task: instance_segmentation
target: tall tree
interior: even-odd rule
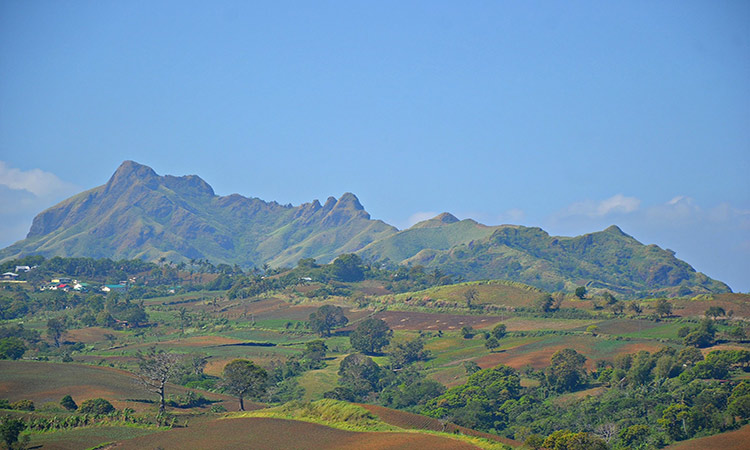
[[[60,340],[67,327],[64,319],[51,318],[47,322],[47,335],[54,340],[55,346],[59,348],[60,346]]]
[[[547,383],[558,391],[572,391],[584,383],[586,378],[585,364],[586,358],[573,349],[567,348],[558,351],[551,357],[550,364],[547,370]]]
[[[138,351],[137,356],[138,362],[138,371],[136,374],[139,382],[149,391],[159,395],[159,414],[163,413],[165,409],[165,385],[180,369],[182,359],[182,355],[167,352],[151,347],[146,353]]]
[[[224,389],[231,394],[237,397],[239,401],[239,410],[244,412],[244,397],[254,395],[260,395],[265,391],[268,374],[264,369],[256,365],[252,361],[241,359],[236,359],[225,365],[222,376],[223,379],[221,384]]]
[[[366,354],[373,354],[378,352],[389,344],[392,336],[393,332],[382,319],[368,318],[359,324],[354,332],[351,333],[350,338],[351,345],[356,349]]]
[[[331,330],[337,327],[343,326],[348,323],[348,318],[345,316],[341,307],[330,305],[323,305],[309,316],[309,323],[311,329],[322,336],[331,336]]]

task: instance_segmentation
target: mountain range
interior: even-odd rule
[[[200,259],[243,266],[294,266],[301,258],[314,258],[320,262],[329,262],[344,253],[358,253],[365,261],[401,264],[418,264],[469,279],[510,279],[549,290],[570,289],[580,284],[630,295],[682,295],[704,293],[732,292],[727,285],[696,271],[687,263],[676,258],[673,252],[651,245],[644,245],[615,226],[602,231],[575,237],[554,237],[539,228],[510,225],[486,226],[470,219],[460,220],[446,212],[402,231],[382,221],[372,219],[354,194],[346,193],[339,198],[329,197],[323,205],[317,200],[294,207],[238,195],[218,196],[208,184],[197,176],[159,176],[150,167],[125,160],[106,184],[78,194],[38,214],[26,238],[0,251],[0,260],[31,254],[48,256],[165,259],[173,261]]]

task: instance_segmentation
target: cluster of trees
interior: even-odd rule
[[[596,371],[588,372],[585,367],[585,358],[572,349],[564,349],[553,354],[548,369],[540,371],[528,370],[527,375],[539,380],[539,387],[521,387],[519,372],[503,365],[488,369],[466,366],[471,375],[465,384],[448,389],[444,394],[429,401],[417,410],[428,415],[456,422],[461,425],[498,433],[526,441],[533,448],[568,448],[556,442],[588,442],[592,445],[572,448],[640,448],[647,445],[660,447],[671,441],[711,434],[736,427],[750,419],[750,383],[727,381],[731,370],[750,370],[750,352],[741,350],[713,351],[704,359],[700,351],[690,347],[677,351],[669,346],[653,354],[644,351],[620,356],[609,362],[599,362]],[[600,396],[589,396],[573,402],[549,401],[563,394],[594,385],[603,385],[609,388]]]

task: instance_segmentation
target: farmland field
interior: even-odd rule
[[[373,449],[402,449],[425,448],[450,450],[455,449],[473,449],[477,447],[458,440],[430,435],[400,432],[352,432],[306,422],[269,418],[228,418],[199,424],[185,428],[180,428],[151,434],[119,442],[114,448],[126,450],[131,449],[156,448],[233,449],[241,448],[268,449],[297,449],[304,450],[313,448],[346,449],[364,448]]]

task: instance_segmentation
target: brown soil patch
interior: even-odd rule
[[[734,450],[744,448],[748,448],[748,442],[750,442],[750,425],[747,425],[737,430],[706,437],[685,441],[671,445],[666,449],[677,450],[702,450],[706,449],[717,450]]]
[[[537,369],[547,368],[552,355],[556,352],[566,348],[571,348],[587,357],[586,366],[590,371],[594,369],[596,361],[600,359],[611,359],[620,354],[633,353],[643,350],[653,353],[661,349],[665,345],[657,342],[647,341],[619,342],[613,346],[602,347],[603,344],[611,344],[612,342],[588,336],[563,336],[556,338],[551,338],[522,345],[503,351],[491,353],[474,361],[482,368],[494,367],[499,364],[504,364],[519,370],[527,365]]]
[[[529,365],[535,369],[542,369],[548,367],[551,356],[558,351],[570,347],[566,345],[558,345],[554,346],[549,346],[533,352],[525,353],[517,351],[517,349],[525,346],[522,346],[502,352],[495,352],[475,360],[476,363],[482,368],[496,367],[499,363],[506,365],[518,370]]]
[[[729,312],[730,310],[734,311],[734,317],[741,317],[746,318],[750,317],[750,294],[745,294],[734,293],[730,294],[719,294],[714,296],[712,300],[675,299],[670,301],[674,304],[676,313],[681,316],[703,316],[708,308],[712,306],[718,306]]]
[[[22,399],[28,399],[39,405],[49,402],[58,403],[64,395],[71,395],[78,405],[85,400],[99,397],[107,399],[118,409],[129,407],[139,411],[154,409],[153,404],[131,400],[136,399],[156,400],[157,396],[144,390],[137,382],[134,374],[118,369],[70,363],[65,364],[27,361],[0,361],[0,398],[7,398],[10,402]],[[203,394],[207,398],[221,401],[228,410],[236,410],[238,406],[233,398],[229,396],[190,389]],[[183,395],[189,390],[183,387],[169,384],[167,388],[167,394]],[[254,410],[260,406],[253,406]]]
[[[475,436],[497,441],[512,446],[519,446],[523,443],[495,435],[474,430],[449,423],[444,427],[440,421],[430,417],[392,409],[376,405],[364,404],[359,404],[379,418],[384,422],[405,429],[415,429],[437,431],[442,431],[450,433],[454,433],[458,431],[463,434]]]
[[[617,355],[622,354],[632,353],[636,353],[640,351],[646,351],[650,353],[655,353],[662,349],[666,345],[658,342],[642,342],[634,342],[626,344],[616,353]],[[609,359],[611,359],[616,355],[612,355]]]
[[[116,444],[112,447],[118,449],[168,448],[215,449],[233,449],[242,448],[265,449],[401,449],[427,448],[440,450],[476,449],[473,445],[457,440],[435,436],[412,433],[384,432],[354,432],[336,429],[316,424],[298,421],[267,418],[236,418],[217,420],[184,428],[179,428],[131,439]]]

